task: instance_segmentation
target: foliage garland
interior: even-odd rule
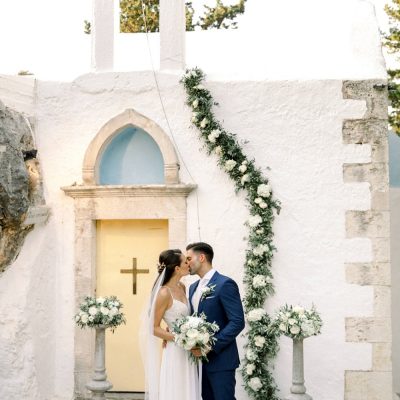
[[[211,93],[202,83],[206,76],[200,68],[188,69],[181,80],[187,93],[187,104],[192,110],[192,123],[200,130],[200,137],[204,140],[208,155],[216,154],[218,158],[218,164],[229,176],[234,181],[236,191],[245,190],[250,217],[246,224],[249,229],[248,244],[244,269],[244,282],[246,289],[244,300],[244,305],[248,327],[245,359],[242,360],[242,374],[246,390],[250,397],[256,400],[278,400],[276,385],[271,372],[271,362],[278,350],[277,339],[279,334],[273,328],[272,320],[263,307],[266,299],[275,292],[272,281],[271,262],[276,249],[273,243],[273,231],[274,213],[280,213],[280,202],[274,198],[272,190],[267,178],[263,174],[260,168],[255,165],[254,159],[249,159],[244,153],[237,139],[236,135],[226,131],[214,115],[212,107],[219,104],[213,100]]]

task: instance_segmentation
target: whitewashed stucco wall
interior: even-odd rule
[[[369,205],[369,188],[365,184],[343,185],[342,164],[346,161],[368,161],[369,154],[366,148],[359,154],[342,144],[342,119],[361,117],[365,111],[365,102],[342,99],[342,82],[331,81],[225,82],[206,82],[221,105],[216,112],[228,129],[239,134],[239,140],[249,140],[244,149],[263,168],[270,165],[272,172],[266,172],[283,207],[275,226],[278,251],[274,264],[277,293],[267,306],[271,311],[281,304],[299,302],[309,306],[314,301],[325,319],[324,335],[306,341],[306,374],[308,391],[321,400],[343,400],[344,369],[370,369],[370,345],[345,343],[344,317],[356,315],[370,315],[372,311],[372,292],[370,288],[345,284],[344,262],[368,256],[371,250],[364,240],[345,241],[344,214],[347,209],[366,209]],[[30,235],[18,263],[9,270],[9,279],[18,279],[17,264],[23,264],[32,280],[38,278],[34,272],[42,267],[44,276],[39,290],[24,288],[26,301],[43,299],[54,308],[50,317],[43,317],[46,333],[28,342],[35,352],[42,352],[42,341],[48,345],[45,364],[32,357],[25,362],[26,375],[39,394],[33,396],[15,381],[10,383],[9,390],[19,394],[19,399],[70,398],[73,390],[73,233],[73,200],[65,196],[59,187],[81,181],[81,170],[84,153],[90,141],[104,123],[127,108],[132,108],[152,119],[168,132],[150,73],[112,73],[102,75],[86,75],[69,84],[38,82],[36,138],[42,166],[47,202],[52,208],[52,217],[48,225]],[[232,183],[218,168],[214,159],[201,152],[196,131],[190,127],[188,109],[183,109],[184,94],[176,76],[159,75],[165,105],[178,148],[198,185],[202,239],[214,244],[216,252],[216,268],[241,282],[245,243],[242,239],[246,233],[242,224],[248,215],[241,196],[235,196]],[[290,387],[291,351],[289,340],[282,339],[276,370],[278,386],[285,392]],[[198,240],[195,197],[188,198],[188,240]],[[52,361],[53,388],[47,379],[40,379]],[[181,180],[190,183],[187,172],[182,167]],[[0,283],[11,293],[12,289],[3,278]],[[25,310],[22,303],[9,310]],[[239,399],[246,398],[238,384]],[[41,313],[44,306],[36,305],[35,312]],[[33,253],[37,254],[35,261],[27,262]],[[11,334],[16,327],[4,326]],[[42,235],[42,246],[34,236]]]

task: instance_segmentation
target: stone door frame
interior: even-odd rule
[[[179,182],[179,165],[175,150],[167,135],[153,122],[133,110],[127,110],[111,120],[102,127],[87,149],[83,165],[83,185],[77,185],[61,188],[66,194],[74,199],[75,228],[74,260],[75,282],[75,311],[85,295],[95,295],[96,285],[96,220],[127,219],[168,219],[169,248],[184,248],[186,243],[187,212],[186,207],[186,198],[196,186]],[[164,159],[165,185],[96,185],[98,165],[103,152],[112,139],[128,125],[132,125],[143,129],[150,134],[159,146]],[[75,327],[74,340],[74,355],[75,359],[74,372],[75,399],[91,398],[85,386],[93,371],[94,341],[94,332]]]

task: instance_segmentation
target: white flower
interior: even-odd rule
[[[257,204],[259,204],[263,201],[262,198],[259,197],[257,198],[253,201]]]
[[[247,314],[247,320],[250,322],[255,322],[260,320],[264,317],[266,313],[264,309],[262,308],[258,308],[256,309],[250,310]]]
[[[188,324],[186,323],[185,323],[181,325],[181,329],[180,327],[182,333],[185,333],[189,328]]]
[[[83,324],[84,322],[84,324],[88,322],[88,314],[84,313],[81,315],[81,320]]]
[[[248,384],[253,391],[257,391],[262,388],[262,384],[261,380],[257,377],[254,377],[249,380]]]
[[[88,311],[91,316],[96,315],[96,314],[98,310],[96,306],[91,306]]]
[[[296,320],[292,318],[289,318],[288,322],[290,325],[294,325],[296,322]]]
[[[282,331],[286,331],[286,325],[283,323],[282,322],[279,326],[279,329]]]
[[[248,174],[246,174],[242,176],[241,180],[241,184],[244,185],[244,183],[249,182],[250,180],[250,175]]]
[[[246,172],[247,168],[247,166],[243,164],[238,167],[240,168],[238,168],[241,173],[242,173]]]
[[[209,122],[207,118],[204,118],[201,122],[200,124],[201,128],[205,128],[208,124]]]
[[[253,278],[252,282],[252,286],[255,288],[258,288],[265,287],[267,283],[266,276],[262,275],[257,275]]]
[[[262,234],[264,231],[264,229],[262,228],[258,229],[256,231],[257,234]]]
[[[215,149],[215,153],[219,156],[222,154],[222,150],[221,146],[217,146]]]
[[[193,122],[197,122],[197,120],[198,112],[193,112],[192,114],[191,121]]]
[[[246,356],[247,360],[252,361],[254,361],[256,358],[256,354],[252,349],[248,349],[246,353]]]
[[[227,160],[225,163],[225,169],[226,171],[230,171],[233,170],[237,163],[235,160]]]
[[[103,315],[108,315],[110,311],[107,307],[101,307],[100,310]]]
[[[300,327],[297,325],[293,325],[292,327],[291,325],[290,332],[291,333],[295,335],[299,333],[300,331]]]
[[[105,300],[103,297],[100,297],[96,299],[96,302],[100,304],[103,304]]]
[[[299,306],[294,306],[293,309],[293,311],[299,314],[304,314],[305,310],[303,307]]]
[[[217,138],[220,136],[221,132],[219,129],[215,129],[211,131],[211,134]]]
[[[184,346],[185,351],[186,350],[190,350],[196,345],[196,341],[194,340],[188,340]]]
[[[264,345],[266,341],[264,337],[260,336],[255,336],[254,340],[255,344],[255,346],[262,348]]]
[[[75,321],[78,322],[80,320],[81,316],[80,315],[76,315],[75,317]]]
[[[257,256],[261,256],[269,250],[269,249],[268,245],[262,244],[259,245],[253,249],[253,254]]]
[[[205,90],[206,89],[204,85],[200,84],[196,86],[195,85],[194,89],[201,90]]]
[[[88,319],[91,323],[92,322],[94,321],[94,317],[93,316],[89,316]]]
[[[193,108],[197,108],[199,104],[199,103],[198,99],[195,99],[192,103]]]
[[[220,131],[219,129],[214,129],[216,130],[212,130],[210,134],[208,135],[208,139],[211,143],[215,143],[217,138],[219,137],[221,132]]]
[[[263,202],[262,202],[259,204],[260,208],[264,209],[267,208],[267,203]]]
[[[264,197],[269,197],[271,193],[271,187],[269,185],[265,184],[262,184],[258,186],[257,192],[259,196]]]
[[[262,217],[261,216],[257,214],[258,215],[251,216],[248,221],[249,226],[251,227],[255,227],[259,225],[262,221]]]
[[[204,332],[206,333],[202,333],[198,335],[198,341],[199,341],[204,344],[207,344],[209,341],[210,340],[210,336],[208,332]]]
[[[197,339],[198,335],[199,337],[199,332],[195,329],[191,328],[193,329],[189,329],[186,333],[186,336],[190,339]]]
[[[250,376],[251,375],[252,375],[256,368],[256,366],[255,365],[250,363],[251,364],[247,364],[246,369],[246,374]]]
[[[312,323],[310,322],[305,322],[301,324],[301,327],[302,333],[305,337],[314,335],[315,333],[315,329]]]
[[[197,328],[202,321],[202,319],[198,317],[190,316],[188,319],[187,324],[188,324],[190,328]]]
[[[118,314],[119,312],[117,308],[116,307],[112,307],[110,311],[110,316],[112,317]]]

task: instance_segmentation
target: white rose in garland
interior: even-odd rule
[[[262,387],[262,383],[260,379],[261,378],[255,377],[253,378],[251,378],[249,382],[249,386],[250,386],[252,390],[257,391],[261,389]]]
[[[245,348],[252,351],[262,363],[257,361],[251,362],[245,357],[242,363],[242,374],[247,392],[253,400],[278,400],[275,383],[269,367],[272,358],[276,355],[278,333],[272,329],[271,319],[263,308],[266,300],[274,291],[272,279],[271,263],[276,249],[273,243],[273,224],[275,216],[280,211],[280,202],[274,198],[274,194],[267,178],[259,167],[244,153],[236,135],[226,131],[220,122],[215,117],[213,108],[216,103],[208,89],[203,84],[205,75],[199,68],[187,70],[181,81],[186,89],[187,97],[187,105],[192,109],[192,122],[196,126],[209,154],[215,154],[219,165],[234,182],[236,191],[244,191],[250,216],[246,224],[249,228],[248,243],[244,268],[244,281],[246,288],[244,299],[244,305],[249,326],[247,336],[249,340]],[[257,379],[251,381],[247,367],[254,364],[257,371]],[[257,287],[253,287],[253,280],[256,275],[268,277],[268,284],[264,286],[264,281],[255,281]],[[260,337],[264,338],[266,344],[260,347],[262,341]]]

